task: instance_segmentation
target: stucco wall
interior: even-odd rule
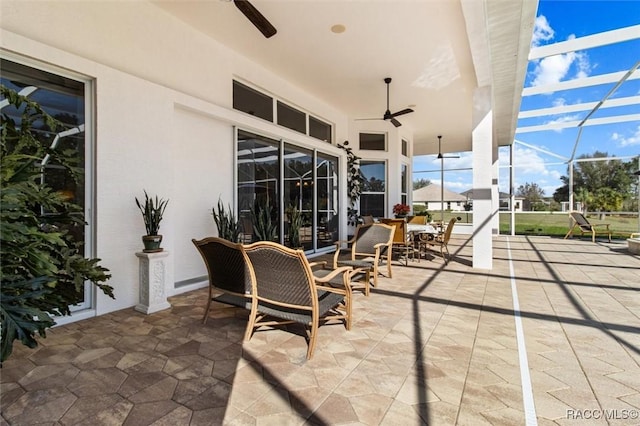
[[[134,254],[142,249],[141,236],[145,229],[133,198],[143,196],[143,189],[170,200],[161,228],[164,238],[163,247],[171,253],[167,271],[167,282],[181,281],[205,275],[206,271],[190,239],[216,234],[211,212],[219,197],[233,205],[234,189],[233,126],[240,125],[245,129],[288,140],[310,148],[318,145],[319,141],[231,109],[233,78],[239,78],[259,86],[333,124],[337,142],[349,137],[347,117],[336,108],[324,103],[185,25],[151,4],[143,2],[37,2],[3,1],[0,5],[2,31],[0,41],[4,56],[36,61],[80,73],[95,82],[96,206],[96,254],[113,275],[110,284],[115,287],[116,301],[97,294],[96,313],[100,314],[138,304],[138,261]],[[322,144],[333,153],[343,155],[339,149]]]

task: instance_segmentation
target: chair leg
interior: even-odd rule
[[[252,306],[251,312],[248,321],[244,337],[244,341],[248,341],[250,340],[253,333],[253,330],[255,326],[255,323],[257,315],[257,306]]]
[[[313,321],[311,325],[311,329],[309,337],[309,342],[307,354],[307,360],[310,360],[313,356],[313,354],[315,347],[317,333],[318,325],[317,321]]]
[[[211,306],[212,298],[212,293],[211,284],[209,287],[209,293],[207,305],[206,307],[202,321],[203,324],[207,324],[206,323],[208,319],[209,311]]]

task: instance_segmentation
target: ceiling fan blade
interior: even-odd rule
[[[278,32],[273,25],[247,0],[233,0],[234,4],[264,36],[264,37],[269,38],[276,34]]]
[[[400,127],[402,125],[399,121],[394,118],[390,118],[392,119],[390,120],[392,124],[396,127]]]
[[[356,121],[368,121],[377,120],[375,121],[381,120],[385,120],[382,118],[357,118],[353,120]]]
[[[412,109],[409,108],[399,111],[392,114],[391,115],[392,118],[395,117],[406,114],[414,112]]]

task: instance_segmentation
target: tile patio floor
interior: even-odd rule
[[[170,298],[172,309],[146,316],[129,309],[51,329],[35,351],[19,345],[1,370],[2,425],[288,425],[524,425],[528,417],[541,425],[640,424],[640,273],[640,256],[629,255],[624,241],[591,243],[587,238],[566,240],[544,237],[497,237],[494,243],[494,270],[472,270],[470,241],[455,235],[450,244],[456,259],[444,267],[441,258],[411,262],[407,268],[394,262],[393,279],[382,278],[370,297],[355,293],[353,330],[346,332],[341,324],[321,326],[314,359],[305,361],[306,342],[297,329],[257,331],[250,342],[242,344],[246,312],[221,306],[204,326],[200,321],[206,301],[206,289]],[[520,365],[525,352],[519,353],[512,286],[516,287],[531,387],[523,390]],[[525,412],[524,401],[533,401],[535,411]],[[510,275],[510,257],[515,279]]]

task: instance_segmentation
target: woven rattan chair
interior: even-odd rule
[[[400,259],[404,258],[405,262],[405,266],[407,266],[410,253],[413,257],[413,242],[411,239],[407,229],[407,221],[404,219],[398,219],[384,218],[380,219],[381,223],[391,226],[395,226],[395,230],[392,243],[393,252],[399,253]],[[390,255],[393,253],[387,253]],[[391,262],[391,259],[387,260]]]
[[[407,223],[415,224],[420,225],[426,225],[427,223],[427,216],[425,215],[417,215],[409,218],[408,217]]]
[[[395,227],[379,223],[365,225],[360,225],[356,228],[354,236],[351,240],[345,241],[337,241],[333,262],[333,267],[336,268],[340,266],[349,266],[353,268],[360,268],[366,271],[366,276],[363,284],[365,295],[369,296],[370,288],[370,274],[373,273],[373,285],[377,287],[377,279],[379,271],[379,266],[382,260],[386,258],[387,253],[391,254],[393,238]],[[350,244],[350,259],[340,259],[340,254],[345,243]],[[392,278],[391,262],[386,259],[388,277]],[[358,283],[352,281],[352,287],[358,286]]]
[[[217,237],[211,237],[200,240],[191,239],[201,255],[208,271],[209,281],[209,294],[207,306],[202,321],[206,323],[212,301],[228,304],[249,309],[251,308],[251,296],[252,286],[250,273],[243,252],[243,246]]]
[[[374,217],[371,215],[364,215],[366,216],[362,216],[362,223],[366,225],[375,223]]]
[[[452,231],[457,220],[456,218],[451,218],[446,227],[444,232],[437,234],[433,239],[429,239],[423,242],[427,245],[435,246],[440,248],[440,253],[444,260],[446,265],[450,258],[450,254],[448,248],[448,243],[450,239]]]
[[[604,223],[602,224],[591,224],[582,213],[575,211],[569,213],[572,224],[568,232],[564,237],[565,239],[571,236],[576,228],[581,232],[581,236],[586,233],[592,235],[592,242],[595,242],[596,235],[608,235],[608,241],[611,242],[611,238],[612,232],[609,227],[609,224]]]
[[[320,322],[339,320],[344,323],[347,330],[351,329],[351,290],[349,283],[352,268],[344,267],[333,270],[314,273],[302,250],[294,250],[273,242],[262,241],[245,246],[245,250],[252,275],[253,293],[251,312],[245,335],[245,341],[250,340],[255,328],[293,323],[299,323],[307,326],[308,344],[307,359],[311,359],[315,348],[317,332]]]

